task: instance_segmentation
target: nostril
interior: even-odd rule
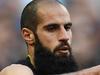
[[[70,39],[60,39],[59,41],[65,45],[68,41]]]
[[[71,39],[72,35],[71,31],[67,31],[62,27],[63,28],[59,31],[58,36],[59,41],[64,42],[65,42]]]
[[[70,38],[70,37],[69,33],[63,32],[61,34],[60,32],[58,39],[60,40],[58,41],[63,41],[67,40],[67,42]]]

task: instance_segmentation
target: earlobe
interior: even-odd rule
[[[27,28],[23,28],[22,31],[22,35],[24,39],[27,43],[28,44],[34,44],[35,43],[35,39],[34,34],[31,30]]]

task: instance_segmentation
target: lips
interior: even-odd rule
[[[56,55],[63,56],[69,56],[70,54],[70,48],[68,46],[64,46],[59,48],[55,51]]]

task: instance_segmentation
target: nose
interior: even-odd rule
[[[67,31],[63,26],[60,30],[59,35],[58,33],[59,37],[60,38],[58,38],[60,42],[66,42],[70,41],[72,37],[72,33],[71,30],[69,30]]]

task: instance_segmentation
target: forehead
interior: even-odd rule
[[[38,9],[37,13],[41,19],[41,22],[46,22],[44,23],[48,22],[46,23],[51,22],[55,22],[53,23],[57,22],[61,22],[59,23],[63,22],[62,23],[66,22],[70,22],[70,16],[67,9],[61,4],[57,2],[52,1],[50,2],[47,1],[38,5]],[[45,3],[46,3],[46,4],[45,5]]]

